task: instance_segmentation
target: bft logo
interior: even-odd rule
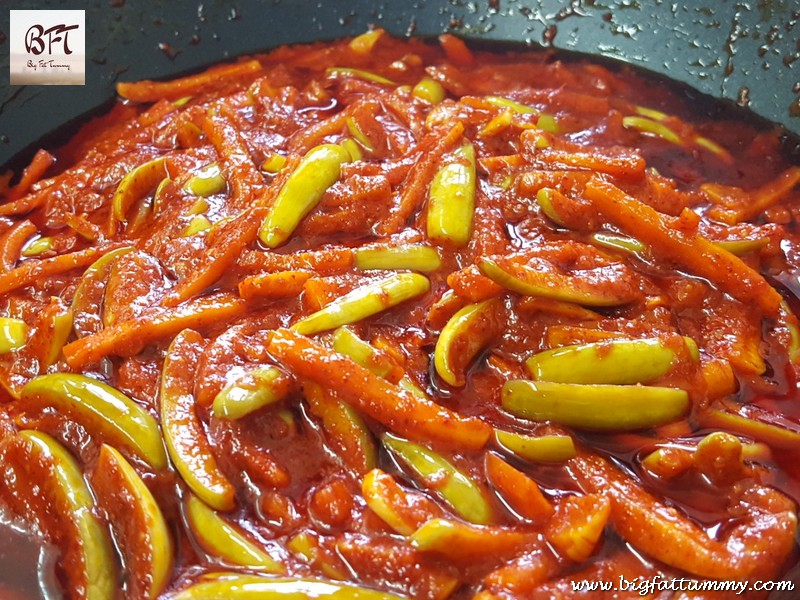
[[[10,85],[35,85],[39,84],[62,85],[83,85],[85,81],[85,10],[10,10]]]
[[[64,55],[69,55],[73,53],[68,44],[68,35],[71,30],[80,29],[78,24],[71,25],[61,24],[56,25],[45,30],[43,26],[39,24],[35,24],[28,29],[25,38],[25,45],[27,52],[37,55],[41,55],[47,47],[48,56],[53,54],[53,45],[61,43]],[[47,45],[45,45],[45,35],[46,37]]]

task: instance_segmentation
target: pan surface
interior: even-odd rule
[[[8,59],[9,10],[0,11],[0,164],[18,171],[40,146],[56,145],[77,128],[87,115],[112,101],[116,81],[169,77],[232,57],[290,43],[329,39],[361,33],[371,25],[379,25],[396,35],[434,36],[447,31],[478,40],[514,42],[548,46],[622,60],[688,84],[706,94],[748,106],[753,112],[798,134],[800,128],[800,7],[794,0],[710,1],[699,3],[676,3],[653,0],[390,0],[199,0],[195,2],[168,2],[161,0],[97,0],[91,4],[65,0],[17,1],[11,9],[86,9],[86,86],[9,86]]]

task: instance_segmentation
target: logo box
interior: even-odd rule
[[[85,85],[85,10],[10,10],[10,24],[9,39],[10,45],[10,85]]]

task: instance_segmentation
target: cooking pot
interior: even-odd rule
[[[54,147],[75,131],[88,115],[111,105],[116,81],[172,77],[229,58],[286,44],[355,35],[376,24],[396,35],[434,36],[446,31],[484,42],[510,42],[547,46],[624,61],[690,85],[705,94],[750,108],[756,115],[786,127],[788,148],[798,152],[797,135],[800,129],[800,7],[792,0],[714,1],[679,3],[650,0],[390,0],[379,2],[355,0],[199,0],[195,2],[169,2],[162,0],[99,0],[88,7],[70,0],[17,1],[11,9],[86,9],[86,84],[82,86],[9,86],[9,12],[0,10],[0,165],[19,171],[39,147]]]

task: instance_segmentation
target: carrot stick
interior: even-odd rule
[[[781,513],[776,503],[775,514],[768,514],[762,506],[752,506],[750,530],[739,532],[736,527],[729,535],[727,543],[710,538],[705,532],[687,518],[657,500],[632,479],[607,461],[599,457],[582,455],[568,462],[569,470],[587,492],[604,494],[611,502],[611,521],[619,535],[639,550],[666,564],[699,576],[717,579],[736,579],[748,576],[761,566],[759,562],[772,561],[772,557],[783,556],[778,550],[785,546],[786,553],[793,543],[796,520],[790,512]],[[781,521],[784,517],[794,523],[794,527],[782,526]]]
[[[200,293],[220,278],[232,265],[245,247],[255,239],[261,219],[256,216],[257,211],[247,210],[232,220],[221,225],[216,235],[212,238],[201,263],[197,267],[194,272],[179,283],[162,301],[162,305],[166,307],[173,307]]]
[[[778,316],[782,297],[760,274],[734,255],[719,247],[700,235],[684,233],[672,226],[672,219],[630,196],[615,186],[595,177],[587,184],[585,195],[604,216],[626,232],[649,246],[652,252],[672,261],[694,274],[707,279],[738,300],[757,309],[766,316]]]
[[[318,275],[325,275],[332,274],[349,269],[354,264],[354,252],[349,248],[340,248],[332,247],[321,250],[302,252],[291,254],[280,254],[272,252],[252,251],[243,253],[238,265],[249,272],[260,271],[273,272],[311,270]]]
[[[13,269],[20,257],[21,250],[27,240],[36,233],[37,228],[31,221],[25,220],[16,223],[0,237],[0,270],[7,272]]]
[[[224,161],[225,167],[225,172],[230,191],[230,199],[229,206],[235,210],[242,210],[250,204],[255,189],[263,185],[265,179],[258,171],[253,163],[249,150],[231,121],[221,114],[208,114],[203,120],[201,125],[204,132]]]
[[[596,152],[591,153],[585,152],[572,152],[553,149],[548,149],[537,154],[536,158],[546,163],[579,168],[606,173],[613,176],[623,178],[636,178],[644,175],[646,163],[642,157],[632,152],[621,153],[614,155],[609,153],[603,154]]]
[[[302,292],[305,283],[313,274],[306,271],[283,271],[275,273],[265,273],[248,277],[241,281],[238,286],[240,296],[246,299],[254,297],[271,298],[282,298],[296,296]]]
[[[709,211],[708,215],[730,225],[749,220],[784,198],[800,180],[800,167],[795,166],[787,169],[774,179],[758,189],[746,194],[740,206],[726,208],[719,206],[712,207]]]
[[[34,210],[40,206],[45,202],[47,196],[44,190],[30,194],[11,202],[9,202],[0,206],[0,216],[6,216],[26,214]]]
[[[450,34],[443,34],[438,37],[439,42],[449,61],[458,66],[470,66],[474,64],[475,60],[474,56],[472,52],[463,40]]]
[[[485,457],[485,466],[487,478],[513,510],[525,518],[540,524],[545,522],[554,514],[554,508],[547,498],[543,495],[538,485],[529,477],[509,464],[493,453],[487,453]]]
[[[399,231],[414,212],[424,201],[426,192],[444,154],[453,148],[460,140],[464,132],[464,125],[458,121],[444,136],[438,131],[431,134],[437,138],[430,151],[423,154],[408,174],[400,200],[399,205],[392,209],[391,213],[379,227],[381,235],[390,235]]]
[[[306,337],[286,329],[278,329],[273,334],[268,344],[268,351],[297,375],[334,389],[340,398],[361,412],[401,435],[423,442],[432,442],[447,448],[469,451],[477,451],[485,445],[493,429],[489,425],[474,417],[466,417],[438,405],[429,399],[420,397],[375,375],[346,356],[337,353]]]
[[[165,82],[145,80],[137,82],[122,82],[117,84],[117,93],[124,98],[138,102],[153,102],[163,98],[174,100],[199,93],[219,85],[220,81],[228,79],[234,79],[260,72],[262,68],[259,60],[252,60],[211,68],[201,73]]]
[[[0,275],[0,295],[31,284],[40,278],[63,273],[81,267],[87,266],[101,256],[114,249],[123,246],[119,242],[102,247],[95,247],[46,259],[29,261],[12,270]]]
[[[68,364],[75,369],[91,364],[112,353],[123,356],[136,354],[148,344],[174,335],[186,328],[194,328],[198,329],[234,318],[246,312],[247,307],[244,301],[228,293],[220,293],[195,299],[176,307],[154,307],[135,317],[106,328],[97,333],[74,341],[64,346],[63,351]]]
[[[40,180],[49,167],[55,162],[55,158],[47,150],[39,149],[29,165],[24,169],[19,181],[14,187],[10,189],[7,195],[7,200],[11,202],[20,198],[27,193],[33,184]]]

